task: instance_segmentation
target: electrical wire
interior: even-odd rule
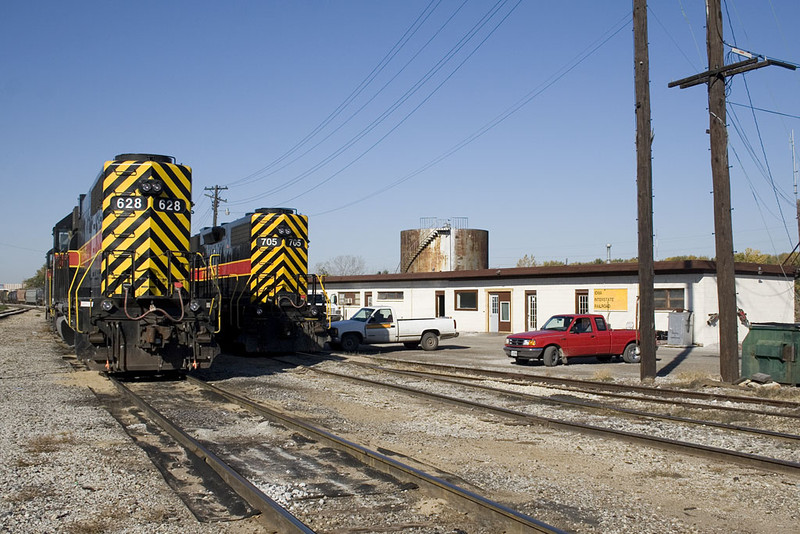
[[[632,22],[632,12],[629,12],[598,39],[585,48],[567,64],[496,117],[449,149],[417,169],[382,188],[360,198],[334,208],[312,214],[314,216],[322,215],[341,210],[369,199],[396,187],[433,167],[451,156],[493,129],[563,78],[587,59],[608,42]]]
[[[254,181],[262,179],[275,174],[279,172],[308,154],[330,138],[353,119],[380,95],[434,40],[466,4],[467,0],[464,1],[416,53],[371,97],[349,117],[338,126],[312,146],[287,163]],[[366,128],[362,130],[341,148],[298,176],[261,193],[260,198],[286,189],[323,167],[384,121],[400,105],[406,101],[401,98],[393,106],[386,110]],[[251,198],[233,203],[237,205],[253,200]],[[408,94],[410,90],[405,93],[410,97],[413,93]]]
[[[283,161],[293,154],[313,138],[351,104],[370,84],[377,77],[428,19],[440,4],[442,0],[431,0],[428,4],[404,33],[372,70],[328,116],[310,132],[283,154],[264,167],[247,176],[229,183],[229,187],[239,186],[259,180],[259,176]]]
[[[385,111],[346,143],[324,159],[291,180],[253,197],[232,204],[257,200],[284,189],[299,182],[323,167],[350,148],[385,121],[395,111],[407,101],[448,64],[500,11],[507,4],[509,0],[500,0],[477,22],[473,26],[432,68]],[[461,62],[418,104],[385,134],[337,172],[285,202],[289,202],[314,190],[326,183],[354,164],[384,140],[401,125],[440,89],[486,41],[500,26],[505,21],[522,1],[518,1]]]

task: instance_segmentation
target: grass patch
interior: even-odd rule
[[[121,508],[106,506],[98,511],[97,516],[84,520],[80,520],[64,525],[64,532],[68,534],[101,534],[117,530],[121,520],[129,515]]]
[[[664,478],[677,479],[686,478],[681,474],[673,471],[663,470],[658,469],[651,472],[651,476],[655,478]]]
[[[19,503],[28,502],[39,498],[43,498],[49,495],[52,489],[48,488],[35,486],[27,486],[17,492],[5,497],[8,502]]]
[[[69,433],[60,433],[56,435],[46,435],[33,438],[28,442],[26,449],[28,453],[50,453],[55,452],[62,448],[63,445],[68,445],[77,444],[77,440]]]
[[[599,370],[594,373],[592,380],[602,382],[612,382],[615,380],[613,376],[610,371],[604,370]]]
[[[683,372],[678,374],[677,379],[673,386],[686,389],[701,389],[712,379],[708,374],[697,372]]]

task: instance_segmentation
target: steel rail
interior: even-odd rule
[[[295,534],[311,534],[315,532],[273,500],[198,441],[190,436],[175,424],[152,407],[141,397],[115,378],[107,375],[109,379],[124,396],[133,403],[186,449],[203,460],[240,496],[256,509],[262,512],[262,520],[280,532]]]
[[[210,384],[191,376],[187,376],[187,381],[201,386],[262,416],[278,419],[291,428],[310,434],[336,448],[345,451],[365,464],[404,480],[408,480],[423,487],[432,495],[447,500],[456,500],[469,511],[483,518],[488,512],[495,521],[501,521],[505,533],[528,533],[532,531],[548,533],[563,533],[564,531],[499,503],[490,500],[469,490],[405,464],[390,457],[357,444],[303,421],[216,386]]]
[[[457,406],[475,408],[527,422],[570,431],[577,431],[585,434],[622,439],[626,441],[684,453],[689,453],[702,457],[726,461],[753,468],[795,475],[800,474],[800,463],[772,458],[719,448],[620,430],[611,429],[583,423],[570,422],[526,413],[511,409],[494,406],[412,388],[315,368],[308,368],[315,372],[392,389],[418,396],[428,397]]]
[[[16,308],[1,312],[0,313],[0,319],[19,314],[29,311],[32,308]]]
[[[562,399],[550,396],[538,395],[507,390],[446,377],[442,375],[415,371],[406,371],[357,362],[351,362],[356,365],[379,371],[420,378],[485,390],[494,393],[515,397],[524,400],[535,400],[556,405],[560,404],[592,409],[617,412],[637,417],[642,417],[676,422],[766,436],[792,441],[800,441],[800,435],[786,433],[764,429],[711,421],[657,413],[608,405],[587,400],[567,399]],[[647,399],[640,398],[638,402],[648,402]]]
[[[715,393],[691,391],[639,385],[629,385],[606,383],[562,377],[554,377],[529,373],[514,373],[469,367],[405,360],[397,360],[383,357],[369,356],[369,358],[382,361],[442,369],[449,371],[469,372],[483,376],[489,376],[522,381],[527,383],[536,382],[582,387],[594,390],[609,390],[627,392],[636,392],[657,397],[684,398],[690,398],[698,400],[707,400],[736,402],[746,404],[755,404],[780,408],[800,410],[800,403],[791,401],[750,397],[739,395],[723,395]],[[800,417],[794,414],[779,414],[772,412],[766,412],[767,415],[784,415],[790,417]]]

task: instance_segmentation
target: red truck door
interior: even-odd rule
[[[568,357],[579,356],[592,356],[609,354],[611,340],[610,333],[605,322],[602,318],[584,317],[577,317],[569,329],[566,338],[565,347],[561,348]]]
[[[602,317],[595,317],[593,319],[595,323],[595,355],[604,355],[611,354],[612,335],[605,321]]]

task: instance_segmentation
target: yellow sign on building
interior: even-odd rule
[[[621,289],[594,289],[594,305],[593,307],[595,311],[628,311],[628,291],[625,287]]]

